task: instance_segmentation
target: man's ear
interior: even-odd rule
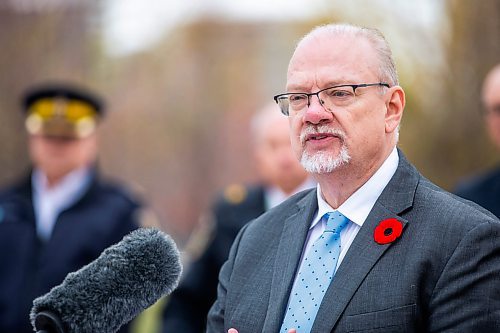
[[[388,94],[390,94],[386,102],[385,128],[387,134],[395,131],[400,124],[405,104],[405,94],[403,90],[400,86],[396,86],[389,88]]]

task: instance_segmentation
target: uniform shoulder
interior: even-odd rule
[[[3,201],[10,200],[15,197],[24,196],[29,196],[31,192],[31,184],[29,176],[19,179],[12,182],[8,183],[4,185],[0,188],[0,202]]]
[[[143,195],[141,190],[123,182],[114,179],[106,178],[99,177],[94,183],[93,188],[100,194],[98,195],[109,197],[118,200],[123,201],[130,205],[137,206],[142,206],[144,201]]]
[[[417,191],[416,195],[417,209],[426,209],[428,216],[437,217],[442,217],[442,222],[449,224],[449,221],[453,221],[452,227],[471,229],[480,223],[489,222],[499,223],[499,221],[497,217],[481,206],[475,203],[447,191],[441,188],[424,178],[419,185],[421,189]],[[440,219],[436,219],[435,223],[439,223]]]
[[[475,196],[478,192],[480,193],[486,191],[490,188],[494,187],[498,187],[500,183],[500,165],[496,168],[476,175],[470,176],[459,181],[455,188],[453,192],[458,195],[462,197],[470,199],[470,198]]]
[[[148,201],[145,197],[145,191],[139,187],[126,184],[116,180],[107,178],[105,179],[100,178],[94,186],[95,190],[93,190],[99,194],[96,194],[104,199],[109,199],[109,205],[123,210],[127,214],[131,213],[132,219],[139,225],[143,227],[148,227],[161,228],[161,223],[155,211],[148,203]]]
[[[232,207],[237,208],[249,205],[255,204],[255,202],[264,200],[264,187],[260,185],[248,185],[237,183],[226,186],[220,193],[219,193],[215,202],[215,206],[221,208],[228,208]]]

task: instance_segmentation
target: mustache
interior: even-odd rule
[[[341,139],[341,141],[345,141],[345,136],[346,138],[345,132],[340,129],[336,128],[332,128],[327,125],[313,125],[309,124],[304,127],[303,127],[302,131],[300,135],[300,141],[302,145],[304,145],[306,141],[307,136],[321,133],[326,134],[330,134],[337,137]]]

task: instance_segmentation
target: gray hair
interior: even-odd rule
[[[398,75],[392,55],[392,52],[388,43],[383,34],[378,29],[362,27],[349,24],[329,24],[327,25],[318,26],[303,37],[297,44],[297,49],[303,42],[326,35],[333,36],[350,35],[354,37],[362,37],[369,41],[378,55],[380,65],[379,70],[380,79],[387,82],[390,86],[399,85]]]

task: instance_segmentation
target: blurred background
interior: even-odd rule
[[[106,98],[109,111],[101,129],[102,147],[99,162],[104,173],[124,182],[150,202],[162,225],[182,246],[217,192],[231,183],[252,181],[256,175],[251,157],[248,122],[254,111],[284,90],[287,64],[297,40],[315,25],[331,22],[347,22],[379,28],[385,34],[393,48],[401,82],[407,93],[407,105],[401,130],[400,147],[425,176],[446,189],[451,189],[460,177],[490,167],[498,158],[483,129],[479,94],[481,82],[487,70],[500,61],[500,1],[421,0],[417,1],[363,0],[252,0],[157,0],[0,0],[0,185],[7,184],[29,167],[19,96],[25,88],[38,82],[69,80],[97,90]]]

